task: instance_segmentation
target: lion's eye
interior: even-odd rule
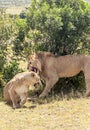
[[[30,61],[29,64],[32,64]]]

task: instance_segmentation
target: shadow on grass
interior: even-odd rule
[[[12,103],[8,103],[3,100],[7,106],[8,106],[14,110],[19,109],[19,110],[24,109],[32,109],[36,108],[36,105],[29,106],[25,106],[25,104],[22,108],[20,107],[19,107],[15,109],[13,108]]]
[[[30,95],[32,96],[27,99],[28,102],[32,102],[33,105],[28,107],[26,107],[24,108],[32,109],[36,108],[37,104],[40,105],[47,104],[54,101],[61,101],[65,100],[78,99],[84,97],[85,93],[86,92],[81,93],[77,91],[78,92],[71,91],[73,92],[67,93],[62,93],[64,92],[57,94],[51,93],[51,94],[44,98],[39,98],[39,94],[35,96],[34,97],[35,93],[32,95]],[[9,104],[5,102],[5,101],[3,97],[3,93],[4,92],[0,91],[0,102],[2,102],[2,101],[6,103],[5,104],[11,107],[12,107],[12,103]],[[20,107],[19,109],[21,109]]]
[[[84,96],[85,94],[85,92],[81,93],[77,91],[77,92],[74,93],[73,91],[67,94],[59,93],[61,94],[52,94],[44,98],[39,98],[39,96],[34,96],[30,97],[27,99],[28,101],[34,103],[32,104],[37,104],[42,105],[43,104],[47,104],[54,101],[58,101],[62,100],[60,101],[65,100],[78,99],[86,96]]]
[[[30,106],[27,108],[32,109],[36,108],[36,105],[31,105],[33,106]]]

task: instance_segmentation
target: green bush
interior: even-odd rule
[[[25,34],[26,36],[27,29],[26,24],[27,26],[26,21],[26,19],[17,18],[16,20],[16,24],[17,30],[16,36],[13,42],[13,50],[17,56],[18,55],[21,54],[22,50],[23,52],[24,47],[23,42],[24,44],[25,38]]]
[[[5,82],[8,82],[11,78],[17,74],[18,73],[23,71],[20,69],[19,70],[19,65],[16,61],[12,61],[10,64],[5,66],[3,70],[3,75]]]
[[[0,98],[4,97],[3,96],[3,87],[5,86],[5,82],[3,76],[3,75],[4,74],[0,73]]]
[[[4,52],[0,49],[0,70],[1,72],[6,60],[5,56],[6,56]]]
[[[58,55],[63,55],[68,54],[79,53],[83,52],[85,50],[85,46],[87,46],[86,40],[86,36],[89,32],[90,24],[90,7],[88,4],[81,0],[75,1],[77,0],[59,0],[61,1],[55,0],[42,0],[38,1],[36,0],[32,0],[32,1],[31,5],[27,14],[27,21],[28,27],[30,30],[30,36],[33,36],[31,37],[30,38],[31,42],[36,46],[36,44],[39,44],[40,47],[39,50],[50,51]],[[81,51],[82,49],[83,51]]]
[[[20,41],[20,39],[16,38],[13,42],[13,50],[15,55],[19,55],[23,49],[22,45]]]

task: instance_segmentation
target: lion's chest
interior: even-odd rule
[[[16,88],[16,92],[19,96],[21,93],[27,93],[28,91],[28,86],[20,86]]]

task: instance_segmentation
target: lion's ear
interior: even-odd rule
[[[45,54],[41,51],[36,54],[37,56],[37,58],[42,59],[43,59],[44,55]]]

